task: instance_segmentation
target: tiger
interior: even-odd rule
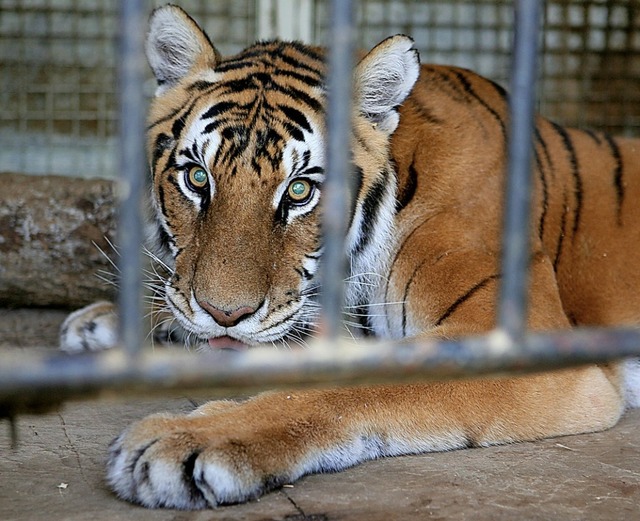
[[[147,151],[152,178],[153,221],[159,257],[169,270],[164,286],[166,305],[183,329],[209,349],[303,343],[319,328],[319,273],[323,252],[321,199],[325,177],[326,51],[300,42],[261,41],[230,57],[222,57],[201,27],[181,8],[170,5],[152,11],[145,48],[158,87],[148,113]],[[497,290],[501,280],[501,223],[508,120],[508,95],[500,86],[466,69],[421,63],[412,38],[398,34],[383,41],[359,59],[353,70],[351,153],[345,301],[345,312],[359,310],[368,334],[382,339],[452,339],[490,332],[496,327]],[[626,409],[640,404],[640,366],[635,359],[521,375],[483,377],[463,380],[267,392],[242,401],[211,401],[186,414],[157,413],[131,425],[110,445],[106,472],[109,485],[118,497],[151,508],[201,509],[250,500],[310,473],[338,471],[374,458],[486,446],[597,431],[614,426]],[[533,131],[533,182],[527,327],[535,331],[561,330],[581,326],[636,325],[640,320],[640,140],[566,128],[537,115]],[[112,303],[99,303],[74,313],[64,325],[61,340],[65,350],[99,349],[114,343],[117,320]]]

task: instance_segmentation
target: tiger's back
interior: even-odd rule
[[[499,86],[467,70],[452,67],[423,65],[415,88],[400,109],[400,123],[391,140],[391,150],[398,176],[397,226],[401,239],[384,299],[391,301],[431,301],[429,306],[421,306],[412,313],[426,318],[423,324],[412,326],[411,310],[390,310],[390,329],[415,334],[429,326],[441,327],[454,320],[467,299],[494,301],[492,297],[481,298],[477,293],[494,292],[500,279],[500,255],[508,110],[506,93]],[[640,140],[612,137],[606,134],[565,128],[538,116],[534,132],[533,191],[531,238],[532,267],[552,289],[557,284],[560,300],[552,310],[556,317],[534,311],[531,326],[540,330],[579,324],[588,325],[634,324],[640,322],[640,300],[635,290],[640,282],[635,266],[640,262],[640,211],[634,202],[640,195]],[[488,303],[474,309],[474,318],[466,315],[461,319],[476,332],[492,328],[495,322],[494,306]],[[428,272],[433,284],[412,288],[420,273]],[[412,292],[429,298],[411,299]],[[534,274],[534,298],[538,280]],[[478,308],[485,315],[478,319]]]

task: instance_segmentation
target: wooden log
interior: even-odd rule
[[[3,172],[0,176],[0,306],[46,306],[75,308],[99,299],[113,298],[114,288],[99,279],[98,270],[115,271],[98,247],[115,259],[109,240],[113,242],[116,218],[115,185],[112,181],[52,176],[30,176]]]

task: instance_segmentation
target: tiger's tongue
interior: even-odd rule
[[[208,338],[208,344],[211,348],[216,349],[230,349],[238,351],[247,350],[249,346],[241,342],[228,336],[221,336],[223,337]]]

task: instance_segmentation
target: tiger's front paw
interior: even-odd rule
[[[117,343],[118,337],[117,333],[118,325],[115,304],[104,301],[100,301],[80,309],[70,314],[61,326],[60,335],[60,350],[70,353],[77,353],[87,351],[96,351],[114,347]]]
[[[256,451],[257,447],[242,434],[242,422],[236,423],[222,416],[218,426],[215,416],[202,417],[161,415],[149,417],[133,425],[114,440],[110,447],[107,466],[107,478],[111,487],[120,498],[152,508],[162,507],[184,509],[200,509],[250,500],[279,485],[288,482],[289,477],[283,472],[268,472]]]

